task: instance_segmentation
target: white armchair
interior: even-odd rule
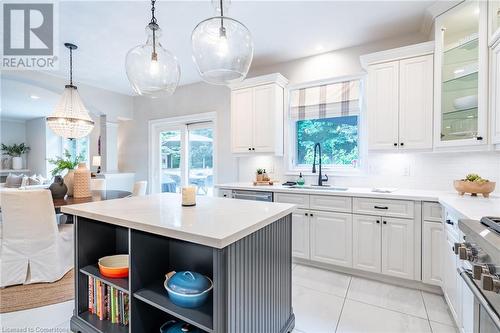
[[[50,191],[46,190],[26,190],[24,191],[10,191],[1,193],[2,220],[0,237],[0,287],[18,284],[27,284],[41,282],[51,282],[61,279],[73,266],[73,225],[57,225],[56,216]]]

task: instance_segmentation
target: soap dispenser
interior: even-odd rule
[[[298,185],[303,186],[305,183],[305,179],[303,177],[301,172],[300,171],[299,177],[296,182],[297,184]]]

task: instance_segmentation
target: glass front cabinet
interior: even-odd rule
[[[436,18],[435,25],[436,36],[435,69],[435,147],[455,147],[487,144],[488,136],[488,41],[488,21],[487,12],[488,6],[485,1],[465,1]]]

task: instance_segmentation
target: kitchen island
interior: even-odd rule
[[[158,332],[163,323],[172,319],[188,323],[206,332],[290,332],[294,326],[294,317],[291,304],[291,213],[295,210],[295,205],[199,197],[196,207],[182,207],[180,195],[165,193],[154,195],[67,206],[62,208],[62,212],[75,216],[75,313],[71,320],[71,329],[75,332]],[[198,308],[191,309],[180,307],[171,302],[163,285],[165,274],[173,270],[178,271],[191,270],[205,275],[213,280],[213,289],[207,302]],[[100,319],[89,311],[89,276],[115,288],[129,298],[129,325],[123,326]],[[116,254],[129,254],[129,278],[111,279],[100,275],[97,265],[98,258]]]

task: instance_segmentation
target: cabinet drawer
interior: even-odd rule
[[[384,216],[407,218],[414,218],[414,201],[396,200],[383,199],[369,198],[353,198],[353,212],[359,214],[366,214]]]
[[[280,193],[275,193],[274,197],[274,201],[277,202],[284,203],[288,203],[297,205],[297,208],[309,209],[309,195],[296,194]]]
[[[424,202],[423,205],[423,219],[427,221],[433,221],[440,222],[442,217],[442,208],[440,204],[438,203],[428,202]]]
[[[350,197],[334,196],[310,195],[310,209],[315,210],[332,211],[341,212],[345,212],[350,213],[352,210],[352,198]]]

